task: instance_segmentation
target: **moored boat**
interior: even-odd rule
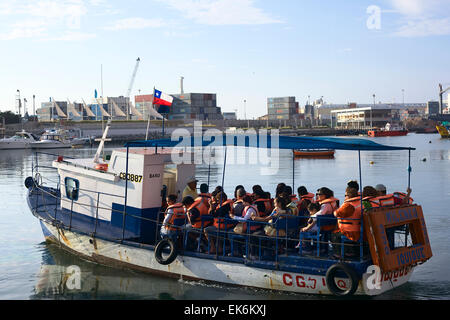
[[[75,140],[69,139],[65,130],[57,129],[47,129],[42,135],[39,141],[35,141],[31,144],[31,148],[36,149],[49,149],[70,148],[75,144],[82,143]]]
[[[377,137],[396,136],[404,136],[408,134],[408,130],[404,128],[397,126],[393,126],[392,127],[390,123],[387,123],[385,127],[386,128],[370,130],[368,132],[368,136],[373,137]]]
[[[180,228],[175,239],[162,238],[160,232],[162,213],[162,190],[167,190],[167,194],[180,194],[189,178],[195,175],[195,165],[175,162],[172,156],[175,151],[185,157],[184,152],[175,149],[181,142],[168,139],[133,142],[113,151],[110,160],[104,163],[97,159],[66,159],[59,156],[52,164],[59,176],[58,187],[54,188],[44,185],[40,172],[25,181],[28,192],[28,203],[32,212],[39,220],[46,240],[57,244],[68,251],[95,262],[189,280],[201,280],[233,285],[299,293],[347,295],[357,294],[368,295],[377,295],[402,285],[408,281],[416,265],[426,261],[432,256],[421,207],[416,205],[390,206],[364,210],[361,226],[368,242],[358,241],[359,255],[351,258],[345,256],[346,242],[342,241],[342,255],[337,258],[321,254],[317,245],[317,252],[306,253],[294,247],[299,241],[298,227],[299,217],[285,216],[272,225],[280,236],[260,238],[256,257],[251,255],[249,251],[255,237],[250,235],[251,225],[259,223],[248,221],[247,233],[241,234],[218,229],[216,238],[224,240],[222,253],[211,254],[209,245],[203,250],[200,242],[193,247],[188,246],[189,231]],[[385,146],[361,139],[280,137],[276,148],[293,150],[297,149],[328,148],[361,151],[377,151],[414,150],[410,148]],[[386,242],[386,229],[395,228],[395,232],[404,232],[403,225],[413,225],[409,232],[414,245],[409,245],[407,240],[403,246]],[[222,141],[216,139],[214,146],[220,142],[221,146],[262,147],[261,140],[245,139],[228,139],[224,136]],[[233,249],[239,242],[243,244],[244,254],[235,253]],[[212,140],[202,139],[202,146],[207,147]],[[201,235],[208,220],[202,218]],[[314,241],[324,241],[319,233]],[[224,218],[220,223],[227,224],[228,220]],[[337,218],[328,218],[335,224]],[[281,230],[286,230],[285,235],[281,236]],[[102,142],[96,154],[101,152]]]
[[[323,149],[303,149],[299,150],[294,150],[293,152],[296,157],[333,157],[335,153],[335,150]]]
[[[23,130],[24,131],[18,132],[12,137],[0,139],[0,150],[24,149],[30,149],[33,143],[37,141],[38,141],[38,137],[37,137],[31,133],[27,132]]]
[[[443,139],[444,138],[449,138],[450,136],[450,124],[445,122],[440,125],[437,125],[436,128]]]

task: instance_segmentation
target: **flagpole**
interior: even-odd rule
[[[148,120],[147,129],[146,136],[146,140],[148,140],[148,134],[150,122],[150,110],[148,110]],[[152,104],[151,108],[153,109],[154,107],[154,103],[155,91],[155,87],[152,89],[154,89],[153,93]],[[145,105],[145,102],[144,103]]]

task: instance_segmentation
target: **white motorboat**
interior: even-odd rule
[[[15,133],[16,134],[12,137],[8,138],[0,139],[0,150],[21,149],[27,149],[31,148],[32,143],[36,142],[40,139],[34,135],[30,133],[23,130],[23,131]]]
[[[45,131],[42,135],[39,141],[31,143],[31,147],[34,149],[46,149],[67,148],[71,148],[76,142],[68,138],[64,131],[59,129],[51,129]]]

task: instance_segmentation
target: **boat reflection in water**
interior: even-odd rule
[[[90,263],[59,249],[57,245],[47,244],[43,256],[43,261],[38,276],[38,280],[34,289],[34,294],[29,299],[104,299],[122,297],[129,299],[180,299],[184,297],[190,286],[180,281],[153,276],[125,270],[120,270]]]

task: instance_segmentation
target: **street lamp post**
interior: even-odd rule
[[[405,89],[402,89],[402,97],[403,101],[402,99],[403,105],[403,109],[405,106],[405,100],[404,95]]]
[[[372,130],[373,127],[373,110],[371,110],[370,115],[370,126]],[[374,107],[372,108],[375,108],[376,102],[376,97],[375,99],[376,95],[374,93],[373,95],[374,103]]]

